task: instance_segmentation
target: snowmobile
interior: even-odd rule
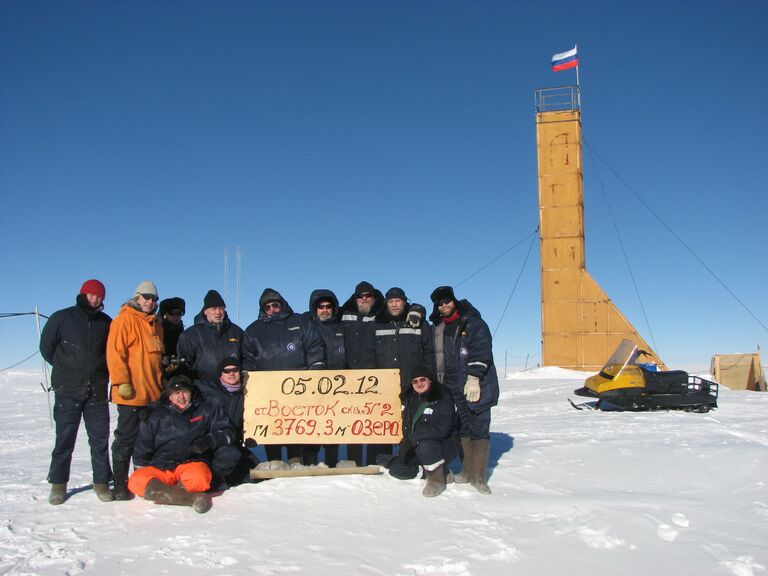
[[[679,409],[704,413],[716,407],[719,388],[718,384],[680,370],[670,371],[657,371],[650,366],[638,362],[639,357],[648,354],[631,341],[624,338],[602,368],[599,373],[586,379],[584,387],[574,390],[577,396],[597,398],[596,409],[637,411]]]

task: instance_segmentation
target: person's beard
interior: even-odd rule
[[[359,313],[364,314],[369,314],[371,311],[374,303],[373,299],[369,301],[365,302],[360,302],[358,305],[358,309]]]

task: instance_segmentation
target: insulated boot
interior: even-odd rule
[[[51,489],[48,501],[52,505],[59,505],[63,503],[66,499],[67,495],[67,483],[55,483],[51,485]]]
[[[457,484],[461,484],[470,482],[470,477],[472,466],[472,459],[473,451],[472,442],[469,437],[461,437],[461,445],[463,456],[461,460],[462,464],[462,470],[458,473],[454,475],[454,482]]]
[[[93,489],[96,495],[101,501],[106,502],[111,502],[114,498],[112,492],[111,492],[107,483],[93,483]]]
[[[290,469],[300,469],[304,467],[302,463],[302,458],[299,456],[292,456],[287,460],[287,464]]]
[[[487,495],[492,494],[487,482],[487,468],[489,456],[490,443],[489,439],[481,439],[479,440],[472,440],[472,466],[470,474],[470,481],[472,485],[479,493]]]
[[[445,490],[446,484],[446,479],[444,465],[442,464],[432,471],[425,471],[427,482],[422,494],[426,497],[434,497],[440,494]]]
[[[195,512],[200,513],[204,513],[208,511],[212,506],[212,499],[209,493],[195,493],[193,501],[192,506]]]
[[[130,459],[122,459],[116,458],[113,453],[114,492],[114,500],[123,501],[132,499],[133,497],[127,486],[130,463]]]
[[[201,493],[194,494],[189,492],[180,484],[171,486],[163,483],[155,477],[146,484],[144,498],[153,501],[158,504],[186,506],[192,506],[196,496]]]

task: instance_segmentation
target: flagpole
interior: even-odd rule
[[[581,107],[580,83],[579,74],[579,66],[577,63],[576,70],[577,95],[577,103],[580,111]],[[578,46],[576,43],[575,48],[578,59]]]

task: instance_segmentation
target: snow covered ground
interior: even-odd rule
[[[87,443],[82,429],[73,463],[70,499],[59,507],[48,505],[46,475],[54,436],[48,421],[46,397],[37,374],[22,372],[0,374],[3,391],[0,413],[0,574],[70,575],[83,574],[135,575],[182,574],[442,575],[565,574],[572,575],[716,575],[755,576],[768,573],[768,394],[721,389],[720,408],[707,414],[677,412],[631,413],[576,411],[566,402],[585,374],[549,368],[518,374],[503,383],[501,401],[493,414],[491,496],[480,496],[471,487],[451,485],[438,499],[421,497],[421,480],[399,481],[385,475],[280,479],[235,488],[214,499],[212,511],[200,516],[188,508],[158,506],[144,501],[100,503],[91,490]]]

